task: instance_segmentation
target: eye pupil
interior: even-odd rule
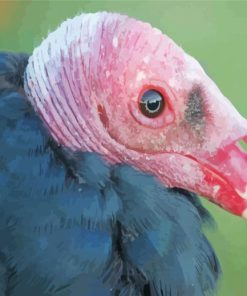
[[[157,101],[148,101],[146,104],[147,110],[149,110],[151,112],[157,112],[155,111],[159,110],[160,106],[160,101],[156,100]]]
[[[143,114],[148,117],[150,118],[154,118],[161,114],[164,109],[165,105],[165,102],[163,97],[161,93],[155,90],[149,90],[144,92],[140,101],[140,108]]]

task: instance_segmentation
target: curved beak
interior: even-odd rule
[[[241,147],[239,143],[239,139],[247,143],[247,133],[246,135],[238,139],[223,147],[220,147],[215,155],[206,159],[201,167],[204,172],[205,180],[213,189],[211,201],[217,204],[232,213],[241,216],[247,220],[247,154]]]
[[[247,219],[247,153],[240,145],[240,140],[247,143],[247,120],[243,118],[229,100],[224,96],[213,82],[205,77],[207,84],[207,104],[213,119],[213,123],[205,135],[206,143],[202,149],[197,151],[191,158],[195,160],[203,173],[203,184],[198,190],[198,192],[221,207],[232,213]]]

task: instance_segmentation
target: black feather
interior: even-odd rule
[[[126,295],[175,296],[200,296],[214,290],[220,271],[219,263],[213,250],[202,231],[202,224],[210,216],[204,209],[195,195],[179,189],[172,190],[163,187],[154,177],[138,171],[126,165],[109,166],[95,153],[74,153],[54,142],[33,110],[19,89],[23,82],[16,77],[23,74],[27,57],[4,53],[0,55],[1,74],[0,93],[0,263],[0,296],[36,295],[84,296]]]

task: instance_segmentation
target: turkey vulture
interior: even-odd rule
[[[91,14],[82,14],[64,22],[37,47],[31,55],[0,52],[0,296],[19,296],[27,295],[44,296],[111,296],[203,296],[214,292],[221,271],[218,260],[202,229],[203,224],[211,221],[210,215],[200,202],[196,194],[200,194],[233,214],[247,218],[247,188],[246,155],[237,144],[240,139],[246,140],[247,130],[246,120],[241,116],[205,73],[197,61],[187,54],[168,37],[146,23],[118,14],[103,12]]]

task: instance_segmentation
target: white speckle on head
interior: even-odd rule
[[[175,161],[176,159],[175,155],[174,154],[170,154],[172,155],[169,155],[169,160],[171,161]]]
[[[113,47],[117,48],[118,46],[118,38],[115,36],[114,35],[112,43]]]
[[[242,217],[246,220],[247,220],[247,209],[245,209],[242,213]]]
[[[175,87],[177,85],[177,81],[174,77],[168,80],[170,81],[168,82],[170,86],[171,87]]]
[[[110,71],[107,70],[105,73],[106,77],[108,78],[110,75]]]
[[[159,135],[159,139],[163,140],[162,141],[166,140],[166,133],[165,135],[162,131]]]
[[[217,194],[218,190],[219,192],[220,186],[219,185],[215,185],[214,187],[213,185],[213,190],[214,194]]]
[[[185,163],[182,167],[184,172],[187,174],[191,174],[190,173],[192,170],[191,164],[189,163]]]
[[[142,71],[139,71],[136,78],[137,81],[140,81],[146,78],[146,74]]]
[[[150,62],[150,56],[145,56],[143,59],[144,63],[147,64]]]
[[[235,189],[239,196],[244,199],[247,199],[247,187],[246,185],[245,192],[240,192],[239,190]]]
[[[160,175],[164,175],[164,171],[161,169],[159,169],[158,172]]]

